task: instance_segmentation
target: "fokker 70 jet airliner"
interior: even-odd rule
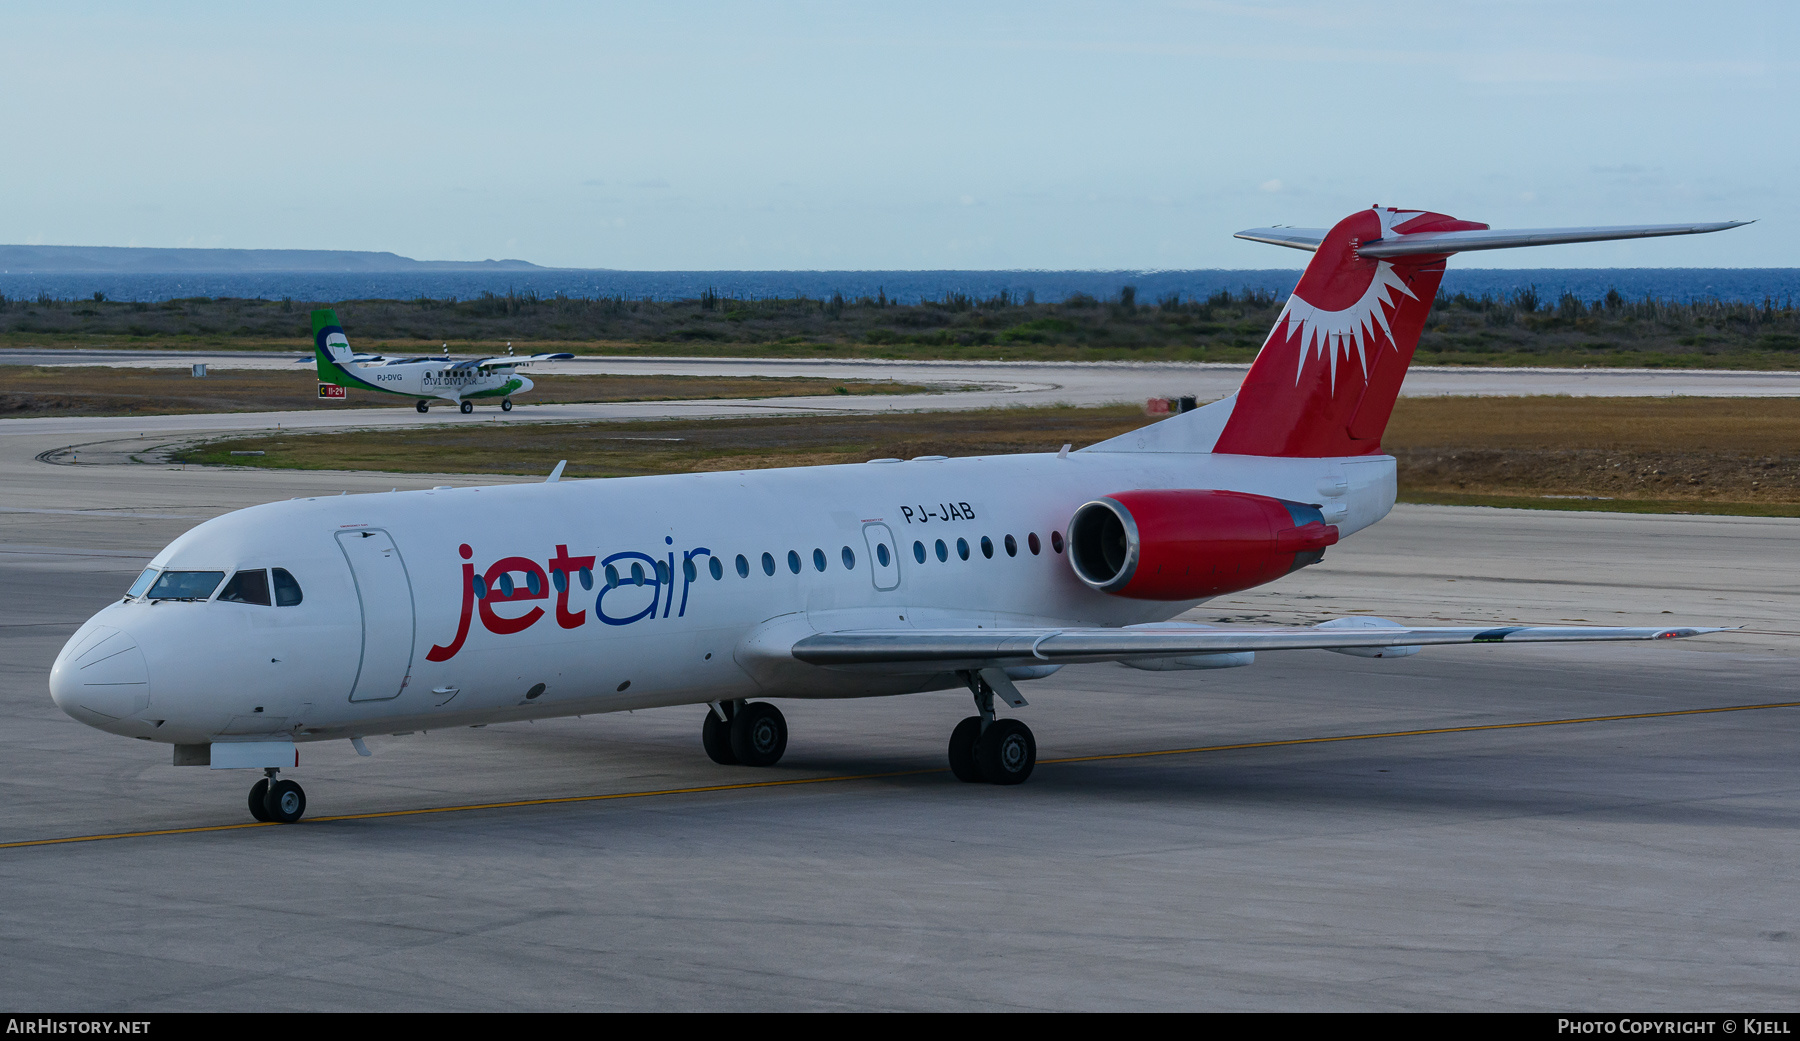
[[[1030,776],[1037,756],[1019,685],[1073,663],[1114,662],[1157,671],[1249,666],[1256,652],[1319,649],[1369,657],[1407,656],[1427,645],[1673,639],[1717,630],[1682,627],[1410,626],[1371,617],[1340,618],[1311,628],[1217,628],[1169,621],[1205,599],[1275,581],[1319,560],[1335,543],[1384,518],[1395,500],[1395,459],[1381,451],[1382,435],[1450,254],[1460,251],[1718,231],[1736,223],[1504,231],[1430,212],[1371,207],[1326,230],[1262,228],[1240,236],[1315,252],[1236,394],[1079,451],[591,480],[311,498],[250,507],[203,523],[167,546],[123,595],[79,628],[56,659],[48,681],[54,701],[77,720],[118,735],[172,744],[174,764],[263,770],[248,799],[257,820],[299,821],[306,796],[290,777],[304,744],[372,735],[659,706],[702,705],[701,744],[714,761],[767,767],[782,757],[789,733],[773,698],[853,698],[967,687],[976,711],[950,728],[949,765],[960,780],[1015,785]],[[315,345],[323,359],[349,350],[333,313],[315,312]]]

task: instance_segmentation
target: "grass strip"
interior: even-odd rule
[[[1430,397],[1400,399],[1383,446],[1396,457],[1400,502],[1540,509],[1762,516],[1800,516],[1800,398],[1723,398]],[[1061,407],[735,419],[498,425],[237,438],[196,446],[178,455],[181,462],[307,469],[536,474],[567,458],[569,477],[607,477],[859,462],[886,457],[994,455],[1054,451],[1064,443],[1085,446],[1153,422],[1137,406]],[[264,451],[260,457],[230,456],[231,451]]]

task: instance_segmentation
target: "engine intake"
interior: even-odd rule
[[[1324,523],[1322,512],[1315,506],[1254,494],[1215,490],[1141,490],[1120,493],[1088,502],[1077,510],[1068,525],[1069,560],[1079,580],[1099,591],[1139,599],[1175,601],[1206,598],[1257,586],[1322,559],[1325,548],[1338,542],[1338,529]]]

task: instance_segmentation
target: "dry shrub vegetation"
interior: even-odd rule
[[[694,300],[540,297],[530,293],[487,294],[471,300],[359,300],[332,303],[357,349],[417,353],[447,344],[461,352],[487,352],[508,341],[525,350],[569,349],[579,353],[855,357],[1249,361],[1281,311],[1282,299],[1258,290],[1144,301],[1127,285],[1106,301],[1080,294],[1053,304],[1003,293],[986,299],[956,293],[910,305],[878,297],[735,299],[708,293]],[[1416,359],[1423,364],[1776,368],[1800,368],[1800,311],[1789,301],[1742,302],[1627,300],[1615,292],[1590,302],[1568,295],[1552,302],[1527,289],[1502,298],[1440,295],[1435,302]],[[0,346],[303,349],[310,343],[311,302],[194,298],[153,304],[104,301],[8,300],[0,296]]]
[[[1402,501],[1647,511],[1800,514],[1800,399],[1443,397],[1400,400],[1385,445],[1398,459]],[[859,462],[874,458],[1054,451],[1062,444],[1087,445],[1148,423],[1139,407],[1063,408],[588,424],[486,424],[418,430],[238,439],[195,447],[180,458],[203,463],[243,463],[231,450],[263,450],[257,465],[300,468],[525,474],[546,473],[560,458],[569,460],[568,476],[593,477]]]

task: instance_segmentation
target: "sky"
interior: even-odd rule
[[[1756,219],[1757,225],[1713,236],[1484,253],[1468,266],[1800,267],[1793,231],[1800,216],[1800,4],[1612,2],[1307,3],[530,3],[12,3],[0,34],[0,243],[387,250],[426,260],[516,258],[554,266],[636,269],[1138,269],[1299,267],[1306,254],[1233,240],[1232,231],[1272,224],[1327,226],[1370,203],[1433,210],[1502,227]]]

